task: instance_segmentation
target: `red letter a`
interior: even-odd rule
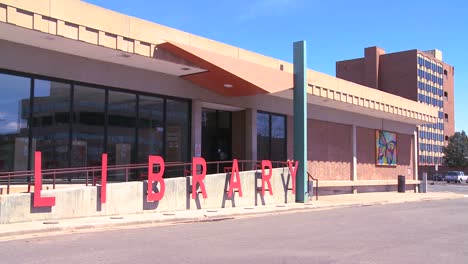
[[[230,198],[232,197],[234,188],[237,188],[239,193],[239,197],[242,197],[242,190],[240,180],[240,176],[238,167],[238,163],[237,159],[234,159],[231,173],[230,181],[229,185],[228,198]],[[234,182],[234,177],[236,178],[236,182]]]
[[[199,184],[203,198],[206,199],[207,195],[204,183],[203,181],[205,178],[207,170],[206,166],[206,162],[204,158],[200,157],[193,157],[192,166],[192,199],[196,199],[197,195],[197,184]],[[197,165],[201,165],[202,169],[202,170],[201,174],[197,174]]]
[[[265,194],[265,185],[267,184],[270,195],[273,195],[271,183],[270,181],[272,176],[272,164],[270,160],[262,160],[261,164],[262,166],[262,184],[261,195],[264,196]],[[268,166],[269,171],[269,175],[265,174],[265,171]]]
[[[150,154],[149,158],[148,167],[148,182],[147,201],[150,202],[159,201],[163,198],[165,191],[165,183],[163,178],[165,167],[164,161],[162,157],[160,156],[151,156]],[[159,192],[155,193],[154,191],[153,193],[153,182],[159,182]],[[159,164],[160,168],[159,172],[155,174],[153,171],[154,164]]]
[[[41,165],[42,161],[41,156],[41,152],[36,150],[35,154],[34,175],[34,196],[33,207],[50,207],[55,205],[55,197],[41,197],[42,183],[42,167]]]
[[[299,161],[295,161],[294,169],[293,167],[293,163],[292,161],[288,161],[288,166],[290,171],[292,182],[292,193],[295,194],[296,186],[296,177],[298,166]]]

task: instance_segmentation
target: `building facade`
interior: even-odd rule
[[[109,165],[121,165],[147,162],[148,155],[162,155],[167,162],[190,162],[192,156],[203,156],[207,161],[252,160],[266,159],[283,161],[293,158],[293,64],[101,8],[78,0],[40,0],[36,1],[0,0],[0,92],[4,101],[0,106],[0,172],[30,170],[34,162],[32,153],[37,150],[43,151],[43,168],[55,168],[95,166],[100,163],[100,153],[109,154]],[[385,185],[385,181],[394,181],[397,175],[405,175],[410,180],[417,180],[417,126],[437,122],[437,109],[406,98],[317,72],[309,69],[307,73],[308,131],[308,172],[323,182],[330,181],[341,182],[332,186],[351,186],[348,182],[367,181],[365,185]]]
[[[442,58],[442,52],[438,50],[423,51],[417,50],[411,50],[386,54],[383,49],[376,47],[365,48],[365,57],[356,59],[336,62],[336,77],[344,79],[396,95],[425,104],[437,107],[438,111],[437,122],[430,124],[425,124],[418,126],[419,136],[419,164],[423,166],[441,165],[443,161],[443,148],[448,142],[448,138],[454,134],[454,67],[444,62]]]

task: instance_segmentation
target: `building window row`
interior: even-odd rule
[[[418,96],[418,101],[424,103],[428,104],[441,108],[443,108],[443,100],[440,100],[436,98],[430,97],[432,96],[427,96],[423,94],[419,93]]]
[[[418,84],[418,88],[425,91],[441,97],[444,95],[443,89],[439,88],[436,87],[429,84],[424,83],[419,81]]]
[[[435,141],[442,142],[444,141],[444,137],[443,134],[433,133],[434,132],[419,131],[419,138],[424,139],[431,140]]]
[[[435,145],[431,144],[420,143],[419,146],[419,150],[422,151],[434,152],[441,153],[443,152],[443,146],[439,145]]]
[[[427,68],[427,69],[431,69],[431,70],[440,74],[444,73],[443,72],[443,68],[441,65],[437,64],[418,56],[418,64]]]
[[[422,125],[422,127],[431,128],[433,129],[444,130],[444,123],[434,123],[430,124],[426,124]],[[441,119],[443,118],[443,112],[440,112],[439,110],[439,116],[441,116],[440,113],[442,113],[442,117]],[[442,121],[443,121],[443,120],[439,120]]]
[[[162,155],[168,161],[189,161],[191,107],[189,100],[142,94],[106,87],[82,84],[71,81],[53,81],[46,78],[34,78],[0,73],[0,90],[6,103],[0,104],[0,171],[9,171],[28,170],[32,168],[34,151],[42,151],[42,165],[45,169],[94,166],[100,165],[102,153],[108,153],[109,165],[137,163],[146,163],[148,155]]]
[[[420,69],[418,69],[418,75],[419,77],[427,80],[437,84],[439,85],[443,85],[443,78],[436,76],[430,73]]]
[[[438,165],[442,164],[443,158],[441,157],[428,156],[424,155],[420,155],[419,158],[419,162],[423,164],[438,164]]]

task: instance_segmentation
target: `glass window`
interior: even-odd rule
[[[148,155],[163,155],[164,131],[164,118],[163,114],[164,110],[164,99],[162,98],[146,96],[140,96],[139,99],[138,142],[138,153],[137,155],[138,163],[146,163],[148,160]]]
[[[261,112],[257,112],[257,159],[260,160],[267,159],[275,161],[282,161],[286,160],[286,116]]]
[[[134,162],[135,158],[133,158],[136,152],[135,138],[136,126],[136,95],[122,92],[109,91],[108,100],[108,123],[107,149],[108,157],[108,165],[114,165],[129,164]]]
[[[42,152],[42,165],[44,169],[60,168],[69,167],[69,163],[70,153],[69,149],[70,137],[70,124],[71,88],[70,84],[55,82],[44,80],[34,80],[33,120],[32,125],[33,151],[37,150]]]
[[[285,161],[286,159],[286,117],[281,115],[271,115],[271,160],[278,161]]]
[[[167,99],[166,102],[166,158],[165,156],[166,161],[188,161],[189,157],[190,149],[189,140],[190,136],[190,132],[189,103],[186,101]]]
[[[270,123],[269,119],[270,117],[269,113],[257,112],[257,119],[256,123],[257,129],[257,159],[260,160],[269,159],[270,157],[270,142],[269,144],[270,136],[269,138],[270,132]]]
[[[74,86],[73,105],[73,121],[72,144],[71,162],[73,167],[90,166],[97,166],[101,164],[101,155],[104,151],[105,119],[105,91],[106,90],[82,86]]]
[[[30,96],[30,79],[6,74],[0,74],[0,91],[1,95],[0,100],[0,171],[15,171],[28,169],[29,147],[29,133],[28,128]]]
[[[430,61],[426,60],[425,61],[425,67],[429,69],[430,69]]]

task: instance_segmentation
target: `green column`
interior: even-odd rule
[[[294,108],[294,160],[300,161],[299,162],[298,170],[296,176],[296,202],[306,202],[308,197],[307,192],[307,114],[307,77],[306,54],[306,45],[305,41],[299,41],[294,43],[294,56],[293,60],[294,66],[294,101],[293,99]]]

